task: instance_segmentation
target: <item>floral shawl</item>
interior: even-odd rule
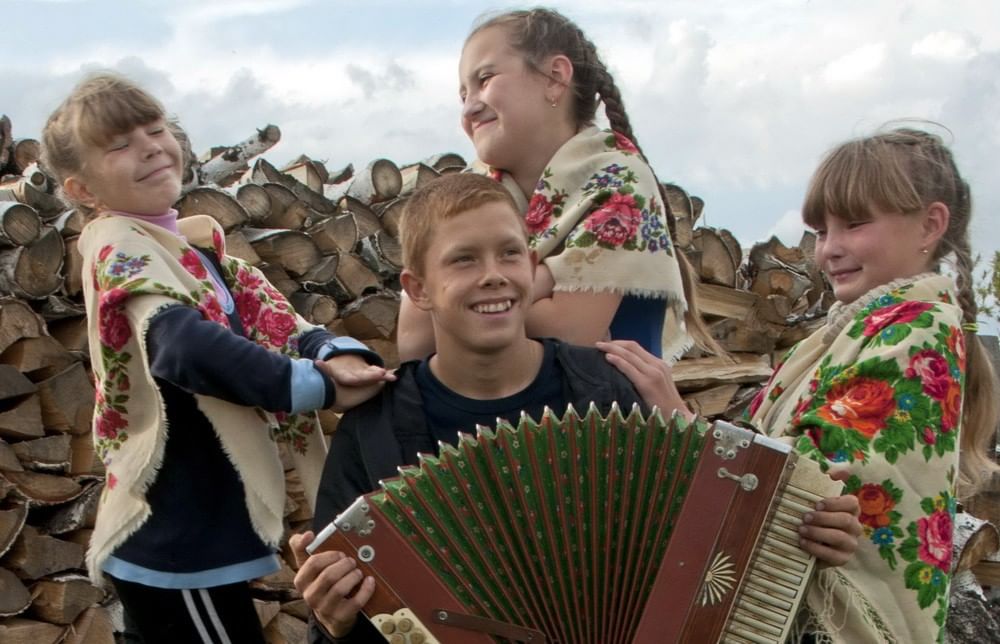
[[[529,202],[512,178],[501,170],[489,169],[489,174],[507,187],[524,213],[530,236],[529,243],[552,273],[557,291],[611,291],[623,294],[667,299],[668,307],[663,336],[663,356],[668,359],[677,357],[692,344],[684,328],[683,317],[686,307],[679,267],[655,177],[631,141],[619,133],[588,127],[566,142],[555,154],[545,169]]]
[[[772,436],[793,436],[797,450],[825,467],[846,467],[850,475],[844,492],[858,496],[864,533],[854,558],[843,567],[823,569],[807,593],[807,628],[819,632],[821,641],[866,642],[885,641],[904,642],[943,641],[948,610],[959,433],[965,377],[965,351],[960,308],[955,304],[954,285],[949,278],[932,273],[876,288],[855,302],[832,308],[825,326],[791,350],[751,406],[752,421]]]
[[[93,428],[96,450],[106,469],[106,481],[87,558],[90,575],[98,583],[105,559],[149,517],[150,509],[144,497],[159,468],[169,427],[162,396],[149,370],[145,336],[151,319],[163,308],[180,304],[198,309],[204,317],[229,328],[213,284],[197,252],[187,243],[215,251],[248,338],[272,351],[298,358],[296,337],[311,328],[259,271],[241,260],[226,255],[221,227],[207,216],[189,217],[178,221],[181,238],[156,225],[133,218],[106,216],[87,224],[78,243],[84,259],[84,291],[96,393]],[[276,442],[287,442],[307,493],[315,494],[325,458],[325,446],[314,414],[274,414],[196,394],[197,404],[218,434],[221,444],[240,475],[253,528],[265,543],[276,547],[283,533],[284,473]]]

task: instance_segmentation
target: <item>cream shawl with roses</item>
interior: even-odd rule
[[[798,451],[824,465],[848,469],[845,492],[858,496],[864,530],[856,556],[846,566],[822,569],[808,591],[805,629],[819,632],[822,641],[852,642],[943,642],[948,611],[958,449],[965,375],[965,353],[961,311],[955,303],[953,282],[945,276],[927,274],[874,289],[854,303],[832,307],[826,326],[792,349],[750,408],[753,423],[772,436],[793,436]]]
[[[163,308],[179,304],[196,308],[206,317],[228,327],[211,279],[195,250],[185,240],[156,225],[125,217],[108,215],[86,225],[78,246],[84,259],[83,274],[90,349],[96,386],[96,402],[93,425],[95,446],[107,474],[86,562],[94,583],[100,583],[102,566],[107,557],[149,517],[150,509],[144,497],[161,464],[168,427],[162,396],[149,371],[145,336],[150,320]],[[211,423],[244,484],[246,503],[255,531],[267,545],[276,546],[282,537],[285,481],[276,441],[286,442],[312,504],[327,452],[314,414],[274,414],[196,394],[197,405]],[[248,338],[272,351],[298,358],[295,337],[312,327],[298,317],[283,296],[269,285],[261,273],[241,260],[226,256],[221,227],[208,216],[195,216],[178,221],[180,233],[194,245],[216,251]]]
[[[683,318],[686,306],[680,272],[658,187],[652,171],[629,140],[621,134],[589,127],[578,133],[559,149],[546,167],[529,202],[511,177],[499,170],[485,169],[489,174],[507,187],[524,214],[530,235],[530,244],[552,273],[557,291],[613,292],[628,295],[667,299],[668,307],[663,336],[663,356],[667,359],[677,358],[692,344],[684,328]]]

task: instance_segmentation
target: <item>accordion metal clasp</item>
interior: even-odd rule
[[[358,497],[344,512],[337,516],[334,522],[336,529],[345,532],[355,532],[361,536],[365,536],[370,535],[375,526],[375,521],[369,516],[370,508],[365,497]]]
[[[752,443],[754,434],[750,431],[723,421],[716,421],[712,427],[712,435],[715,440],[714,453],[724,460],[731,460],[736,458],[739,449],[748,449]]]

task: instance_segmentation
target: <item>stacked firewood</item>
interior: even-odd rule
[[[94,398],[81,293],[81,259],[75,244],[86,220],[55,197],[52,179],[38,168],[38,141],[12,138],[10,120],[0,119],[0,619],[0,642],[40,644],[63,642],[105,644],[122,628],[120,608],[113,596],[89,583],[83,573],[83,559],[103,481],[103,469],[91,445],[90,426]],[[302,156],[280,169],[258,156],[280,140],[280,129],[269,124],[238,145],[213,149],[196,159],[187,146],[188,164],[183,195],[177,205],[181,217],[206,213],[225,229],[228,252],[258,266],[307,320],[366,342],[392,366],[399,362],[395,344],[401,262],[398,229],[401,211],[411,190],[442,174],[465,170],[466,162],[456,154],[442,154],[402,167],[386,159],[373,160],[357,173],[352,166],[332,171],[319,161]],[[674,368],[675,377],[691,408],[705,416],[737,417],[770,372],[775,357],[820,325],[832,298],[812,259],[813,237],[807,233],[797,247],[786,247],[773,238],[746,251],[728,231],[697,225],[704,203],[677,186],[668,185],[669,205],[676,218],[676,242],[696,270],[701,311],[728,357],[716,357],[693,348]],[[292,585],[294,558],[285,546],[283,570],[253,584],[259,615],[270,643],[304,642],[308,610]],[[313,518],[300,481],[286,457],[287,498],[286,517],[289,533],[306,529]],[[325,433],[335,431],[337,414],[320,413]]]

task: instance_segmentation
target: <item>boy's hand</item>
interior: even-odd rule
[[[843,565],[851,559],[858,547],[858,538],[862,533],[862,526],[858,519],[860,508],[857,498],[851,494],[823,499],[816,503],[816,510],[805,515],[803,524],[800,528],[800,546],[823,563],[835,566]]]
[[[694,416],[687,408],[676,387],[669,366],[661,359],[650,353],[635,341],[616,340],[596,342],[596,347],[606,353],[606,359],[629,379],[647,405],[658,407],[667,418],[676,410],[688,420]]]
[[[358,613],[371,597],[375,589],[374,578],[365,576],[357,569],[355,560],[338,551],[329,551],[308,555],[305,549],[315,538],[312,531],[291,536],[289,543],[299,567],[293,583],[317,618],[331,635],[338,638],[347,636],[355,625]]]
[[[360,404],[376,395],[386,382],[395,380],[397,376],[392,372],[382,367],[367,364],[361,356],[354,354],[342,354],[324,361],[318,360],[314,361],[317,368],[333,380],[336,386],[336,399],[332,408],[336,411],[344,411]]]

